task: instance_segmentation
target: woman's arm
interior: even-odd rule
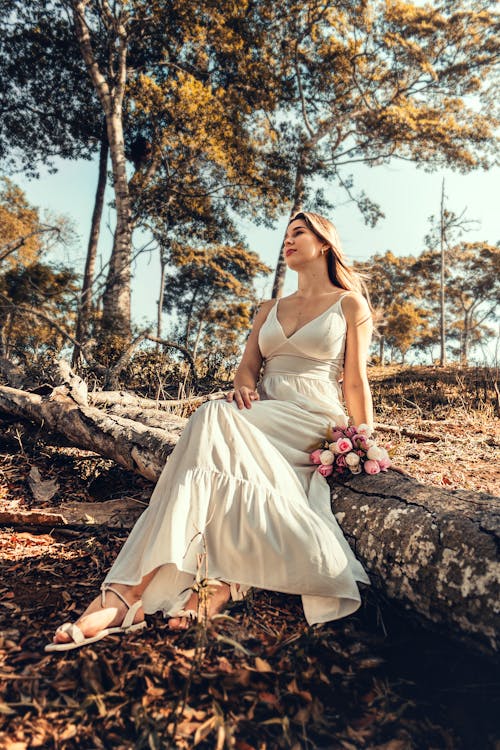
[[[372,427],[374,421],[372,397],[367,375],[367,358],[373,330],[372,316],[368,305],[365,299],[361,294],[353,292],[342,300],[341,305],[347,325],[346,344],[344,364],[343,389],[347,410],[355,425],[364,423]]]
[[[258,343],[258,337],[260,329],[265,321],[271,307],[275,304],[275,300],[268,300],[261,304],[255,316],[251,332],[248,338],[240,364],[236,372],[233,383],[234,389],[234,393],[229,393],[226,398],[229,401],[235,400],[240,409],[244,407],[251,408],[251,400],[259,400],[259,396],[255,389],[263,360]]]

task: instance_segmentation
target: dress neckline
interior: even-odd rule
[[[310,320],[299,328],[294,331],[291,335],[287,336],[280,321],[278,317],[278,309],[279,301],[278,299],[273,307],[276,321],[286,341],[289,341],[297,334],[312,323],[317,321],[327,313],[341,301],[345,294],[349,293],[349,289],[343,292],[338,299],[324,311]]]

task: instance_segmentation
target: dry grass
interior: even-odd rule
[[[385,367],[370,369],[370,378],[377,421],[440,438],[437,442],[411,438],[394,433],[378,432],[381,437],[389,439],[395,449],[393,462],[423,483],[452,489],[461,488],[499,495],[499,467],[500,423],[494,383],[498,381],[498,371],[488,368]]]

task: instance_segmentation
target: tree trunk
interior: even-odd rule
[[[293,205],[290,215],[290,219],[303,208],[302,207],[305,191],[305,176],[304,171],[309,153],[309,149],[304,149],[302,153],[297,165],[294,188],[294,196]],[[287,268],[285,259],[284,248],[284,244],[282,244],[278,258],[272,292],[272,298],[279,298],[282,296],[286,273]]]
[[[440,219],[440,366],[446,366],[446,341],[445,318],[445,220],[444,216],[445,182],[443,178],[441,196]]]
[[[162,338],[162,317],[164,294],[165,276],[167,261],[162,248],[160,248],[160,285],[157,312],[157,338]],[[158,352],[160,348],[160,343],[157,343],[156,348]]]
[[[8,340],[7,332],[9,328],[12,315],[12,312],[5,312],[3,321],[0,325],[0,353],[2,357],[8,358],[9,355]]]
[[[384,354],[385,336],[381,334],[379,342],[379,354],[380,366],[384,366]]]
[[[373,588],[381,597],[418,618],[426,626],[446,632],[450,636],[487,653],[497,654],[499,633],[498,598],[500,578],[497,551],[500,535],[500,499],[488,495],[460,490],[449,491],[421,484],[392,471],[372,477],[363,474],[349,479],[343,484],[331,484],[333,510],[350,544],[370,575]],[[178,438],[182,423],[177,416],[169,423],[167,413],[163,428],[145,427],[137,421],[107,414],[72,399],[73,385],[58,387],[46,397],[0,386],[0,412],[11,417],[28,419],[47,429],[64,434],[74,445],[97,452],[154,481],[158,478],[166,458]]]
[[[93,49],[90,31],[86,18],[87,0],[72,0],[73,18],[81,53],[105,115],[112,170],[115,199],[116,221],[113,244],[103,301],[102,330],[107,334],[113,333],[127,341],[131,338],[130,301],[131,294],[130,285],[131,241],[132,230],[130,197],[127,177],[123,130],[123,114],[122,110],[127,76],[127,21],[123,7],[113,6],[119,15],[113,16],[108,5],[103,6],[103,26],[108,34],[109,60],[108,79],[100,68]]]
[[[113,177],[116,213],[116,224],[108,274],[103,299],[102,330],[107,333],[114,332],[128,341],[131,336],[131,291],[130,287],[131,271],[131,210],[127,176],[121,111],[117,113],[116,108],[108,119],[108,135]]]
[[[470,327],[471,328],[470,324],[472,316],[473,315],[469,315],[470,310],[465,310],[464,319],[463,339],[462,356],[462,364],[467,366],[469,353]]]
[[[82,289],[75,338],[79,343],[87,337],[92,303],[92,288],[97,251],[107,178],[107,165],[109,150],[106,122],[104,120],[101,140],[99,162],[98,180],[92,217]],[[72,367],[81,361],[81,350],[79,346],[75,346],[73,352]]]
[[[202,318],[199,322],[198,329],[193,348],[192,355],[194,361],[196,361],[197,353],[203,329],[204,319]]]
[[[76,403],[66,386],[56,388],[48,398],[16,389],[0,386],[0,413],[10,416],[29,420],[49,430],[63,435],[74,445],[112,459],[125,468],[134,471],[151,480],[157,479],[167,458],[179,437],[182,425],[175,415],[171,421],[167,412],[161,412],[164,416],[164,429],[159,429],[145,426],[136,421],[105,413],[94,407]]]

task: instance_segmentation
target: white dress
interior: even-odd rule
[[[137,584],[144,575],[160,567],[142,595],[145,613],[161,610],[167,616],[174,616],[186,603],[197,567],[197,556],[207,550],[208,577],[238,583],[242,592],[253,587],[301,595],[306,621],[311,624],[338,619],[355,611],[361,603],[356,581],[369,583],[368,577],[348,545],[331,510],[329,485],[309,461],[309,449],[323,437],[329,424],[347,424],[338,378],[343,366],[346,327],[340,299],[328,309],[287,338],[279,322],[275,303],[259,333],[259,345],[266,364],[258,389],[261,400],[242,410],[225,400],[209,401],[199,407],[189,420],[156,485],[148,507],[137,522],[103,583]]]

